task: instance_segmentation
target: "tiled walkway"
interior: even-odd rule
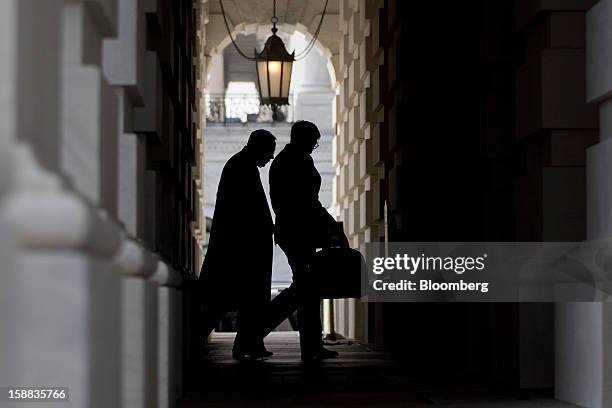
[[[298,338],[296,332],[273,332],[266,340],[266,346],[276,354],[262,362],[239,363],[231,358],[233,334],[220,333],[213,336],[210,342],[210,356],[200,362],[196,377],[191,379],[179,407],[184,408],[207,407],[266,407],[271,406],[290,407],[434,407],[438,406],[448,408],[486,407],[499,408],[513,407],[524,408],[568,408],[574,406],[547,399],[518,400],[513,398],[491,397],[434,395],[420,390],[385,353],[377,352],[355,343],[327,346],[341,353],[339,358],[327,360],[320,364],[303,364],[300,359]]]

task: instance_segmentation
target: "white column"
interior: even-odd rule
[[[99,217],[95,209],[87,205],[79,196],[62,189],[60,180],[37,164],[28,146],[22,145],[13,152],[18,163],[16,184],[4,198],[0,210],[0,223],[3,227],[2,236],[10,236],[14,247],[10,266],[3,265],[0,295],[5,306],[0,333],[0,359],[3,363],[0,372],[1,384],[68,387],[70,400],[66,407],[100,407],[119,406],[119,292],[119,277],[109,260],[119,248],[120,236],[117,226]]]
[[[176,376],[176,312],[177,292],[176,288],[181,284],[181,275],[163,262],[160,262],[152,279],[155,282],[159,285],[158,292],[159,299],[158,306],[158,335],[159,339],[158,358],[158,366],[159,408],[171,408],[175,406],[176,402],[176,391],[177,387]]]
[[[612,402],[612,328],[609,323],[612,319],[612,303],[567,303],[555,305],[555,398],[589,408],[609,407]],[[608,238],[612,237],[612,191],[609,180],[612,170],[612,73],[612,49],[608,46],[612,40],[612,0],[601,0],[587,14],[586,65],[587,75],[587,100],[591,103],[597,103],[600,108],[600,142],[587,150],[587,236],[589,240]]]
[[[122,307],[121,332],[121,401],[123,407],[157,408],[157,284],[147,279],[157,270],[158,261],[156,256],[144,248],[137,242],[129,238],[125,238],[120,249],[113,262],[123,274],[121,303]]]
[[[119,247],[119,232],[116,225],[101,217],[96,209],[83,200],[80,194],[67,189],[61,171],[63,128],[61,112],[62,79],[61,36],[63,0],[5,0],[0,3],[0,127],[0,148],[11,160],[0,159],[3,174],[7,165],[11,166],[10,179],[0,179],[0,252],[3,252],[0,273],[1,324],[0,337],[0,385],[68,386],[70,401],[62,406],[73,407],[102,407],[119,406],[119,279],[110,260]],[[87,2],[98,20],[105,20],[112,1]]]

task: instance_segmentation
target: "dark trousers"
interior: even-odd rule
[[[218,325],[225,314],[230,311],[237,310],[237,332],[234,345],[246,352],[258,351],[264,347],[263,338],[265,337],[262,330],[269,314],[270,294],[270,283],[260,279],[251,279],[243,277],[244,289],[232,294],[236,299],[235,303],[229,304],[221,298],[200,306],[199,324],[197,326],[199,330],[198,337],[204,341]],[[263,277],[269,279],[272,277]]]
[[[314,249],[304,249],[278,244],[286,255],[293,274],[292,284],[273,299],[270,305],[270,310],[267,321],[265,335],[273,330],[297,309],[298,315],[298,326],[300,338],[300,346],[302,354],[315,353],[319,351],[322,346],[321,334],[322,330],[320,315],[320,300],[318,294],[309,286],[314,283],[309,280],[307,264],[314,253]]]
[[[237,332],[234,344],[238,348],[246,352],[253,351],[258,351],[264,347],[262,329],[267,311],[260,305],[256,303],[251,304],[245,303],[238,308],[237,328]],[[201,312],[200,325],[198,325],[201,330],[198,337],[202,339],[206,339],[218,325],[222,318],[229,311],[224,308],[207,307]]]
[[[257,302],[246,302],[238,307],[237,332],[234,345],[238,348],[245,352],[259,351],[264,348],[262,329],[267,313],[267,303]],[[268,303],[269,301],[269,293],[268,295]]]

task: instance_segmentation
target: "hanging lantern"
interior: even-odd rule
[[[225,14],[223,0],[219,0],[224,22],[229,38],[237,51],[244,59],[256,61],[257,74],[261,104],[270,106],[273,113],[273,120],[276,121],[278,106],[289,105],[289,92],[293,62],[305,58],[315,44],[322,26],[329,0],[325,0],[325,5],[317,28],[312,38],[304,50],[296,57],[294,52],[289,54],[281,38],[276,35],[278,18],[276,14],[276,0],[273,1],[272,34],[267,40],[262,51],[258,53],[256,49],[254,58],[247,56],[237,45],[232,35],[230,27]]]
[[[295,61],[294,53],[290,54],[288,53],[282,40],[277,34],[276,23],[278,19],[274,16],[272,19],[273,25],[272,34],[267,40],[261,53],[255,52],[255,57],[261,104],[271,106],[273,113],[273,120],[276,120],[278,106],[289,105],[289,92],[293,62]]]

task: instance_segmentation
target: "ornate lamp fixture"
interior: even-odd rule
[[[260,102],[263,105],[269,105],[273,113],[273,121],[277,121],[277,114],[279,106],[289,105],[289,94],[293,62],[305,58],[314,45],[319,34],[326,11],[328,0],[326,0],[325,6],[317,29],[313,37],[304,50],[295,57],[295,52],[289,54],[282,39],[276,34],[278,30],[276,26],[278,19],[276,15],[276,0],[273,0],[272,35],[267,39],[263,49],[259,54],[255,49],[255,57],[249,57],[239,49],[232,36],[230,28],[226,18],[222,0],[220,0],[221,9],[228,34],[234,46],[238,52],[243,58],[256,62],[257,75],[259,88]]]
[[[260,54],[255,51],[255,57],[260,96],[261,103],[265,105],[270,105],[273,113],[273,120],[276,122],[278,106],[289,105],[289,90],[293,63],[295,60],[295,51],[291,54],[288,53],[281,38],[276,35],[277,30],[276,25],[278,19],[276,16],[276,0],[274,0],[274,15],[271,20],[273,24],[272,30],[272,35],[268,38],[263,49]]]

